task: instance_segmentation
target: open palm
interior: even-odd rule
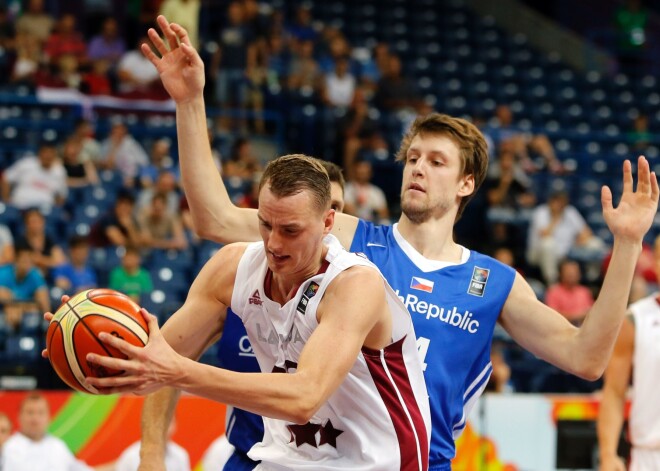
[[[659,192],[657,178],[654,172],[651,172],[649,164],[645,157],[640,156],[638,160],[638,178],[636,191],[633,190],[632,164],[628,161],[624,161],[623,174],[623,193],[618,206],[614,208],[612,204],[612,193],[608,187],[603,187],[601,198],[603,206],[603,216],[614,237],[639,242],[650,228],[658,208]]]
[[[160,57],[156,54],[148,44],[143,44],[141,48],[144,55],[154,64],[160,75],[163,85],[174,101],[178,103],[185,102],[201,95],[204,85],[204,64],[200,57],[191,44],[186,30],[178,24],[168,22],[166,18],[162,15],[157,18],[158,24],[168,42],[167,46],[163,41],[156,30],[150,28],[148,35]]]

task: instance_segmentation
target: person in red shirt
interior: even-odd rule
[[[593,295],[590,289],[580,283],[582,275],[580,266],[576,260],[566,259],[560,263],[559,270],[559,282],[550,286],[546,292],[546,304],[556,310],[569,320],[573,324],[579,325],[594,302]]]

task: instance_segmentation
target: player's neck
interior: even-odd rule
[[[459,263],[462,256],[462,250],[460,246],[453,241],[453,221],[449,222],[448,218],[434,219],[419,223],[415,223],[402,214],[397,227],[400,234],[414,249],[427,259]]]
[[[271,272],[270,289],[267,293],[270,299],[283,305],[294,297],[299,287],[306,281],[316,275],[323,272],[327,269],[328,263],[325,259],[328,249],[324,246],[321,257],[318,259],[318,263],[309,266],[306,270],[288,275],[282,275]]]

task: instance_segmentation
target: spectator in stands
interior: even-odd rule
[[[618,40],[618,55],[621,71],[633,75],[639,75],[643,72],[644,60],[644,52],[648,44],[648,36],[649,12],[644,6],[642,0],[625,0],[616,10],[614,18],[617,30]]]
[[[577,261],[570,259],[565,259],[560,262],[558,283],[551,285],[547,290],[545,296],[545,303],[557,311],[565,317],[572,323],[579,326],[594,302],[593,295],[590,289],[581,283],[582,274],[580,265]]]
[[[46,223],[44,215],[37,208],[32,208],[25,211],[23,215],[25,235],[17,239],[17,245],[21,245],[28,246],[32,251],[33,263],[45,277],[48,277],[51,269],[65,262],[66,258],[63,250],[51,236],[46,231]]]
[[[0,469],[11,471],[89,471],[93,469],[107,471],[114,469],[114,465],[109,463],[92,468],[88,467],[84,462],[77,460],[67,446],[61,439],[48,434],[47,430],[50,423],[50,407],[44,396],[37,392],[29,392],[21,404],[18,417],[19,429],[4,444]]]
[[[648,116],[640,112],[633,120],[633,127],[631,131],[627,133],[627,139],[631,146],[634,150],[644,152],[653,140],[653,135],[649,129],[649,123]]]
[[[138,223],[140,228],[143,247],[149,249],[167,249],[182,250],[188,247],[188,243],[184,231],[181,219],[176,212],[170,212],[167,207],[166,196],[161,193],[155,193],[152,197],[150,206],[144,209],[140,214],[138,218]]]
[[[70,56],[76,59],[78,64],[83,65],[87,63],[87,46],[81,33],[76,28],[76,17],[72,14],[63,14],[57,23],[55,29],[49,36],[44,45],[44,51],[47,62],[57,63],[60,57],[65,55]]]
[[[354,163],[354,168],[352,172],[354,178],[346,183],[344,195],[345,203],[345,212],[368,221],[376,221],[385,224],[389,222],[389,211],[386,198],[383,190],[371,182],[372,174],[372,164],[367,160],[359,160]]]
[[[90,235],[90,240],[93,246],[99,247],[124,246],[140,246],[141,240],[137,223],[133,215],[135,200],[132,194],[124,190],[118,195],[114,206],[110,212],[102,216],[93,226]]]
[[[89,264],[89,259],[90,243],[88,237],[76,235],[69,240],[69,256],[70,262],[58,266],[53,269],[53,277],[55,286],[59,287],[65,294],[72,295],[83,290],[93,288],[98,286],[97,276],[94,270]]]
[[[117,22],[114,18],[110,17],[104,20],[101,31],[90,40],[88,47],[88,56],[90,60],[103,60],[108,61],[113,64],[117,63],[126,51],[126,47],[124,39],[120,34]]]
[[[45,312],[50,310],[50,304],[48,290],[45,279],[34,265],[31,247],[17,244],[15,262],[11,264],[0,266],[0,304],[4,305],[7,324],[14,329],[20,324],[23,314],[27,312]]]
[[[35,37],[41,42],[45,42],[49,36],[55,24],[55,19],[50,15],[44,11],[44,4],[43,0],[29,0],[27,11],[20,15],[16,23],[16,30],[18,34],[28,34]]]
[[[144,296],[153,291],[153,285],[151,277],[148,271],[141,266],[141,259],[140,250],[135,246],[128,245],[122,258],[121,266],[116,267],[110,272],[109,288],[119,291],[129,296],[139,304]]]
[[[123,97],[127,98],[142,99],[162,99],[164,91],[159,81],[159,76],[157,71],[151,62],[145,58],[140,49],[141,44],[148,43],[148,37],[141,37],[135,45],[134,49],[126,51],[121,57],[117,66],[118,94]]]
[[[242,5],[236,1],[232,1],[228,6],[227,12],[228,24],[221,29],[218,39],[218,49],[212,58],[210,73],[215,82],[215,95],[217,103],[224,109],[244,109],[247,98],[247,91],[246,74],[250,74],[251,69],[255,64],[256,47],[254,41],[254,33],[245,22]],[[232,128],[235,124],[231,118],[223,117],[220,123],[221,128],[226,131]]]
[[[51,143],[45,142],[40,145],[37,156],[27,156],[20,159],[5,170],[2,175],[2,194],[3,200],[21,209],[33,207],[48,208],[55,206],[61,206],[64,202],[67,194],[66,171],[59,160],[56,147]]]
[[[395,112],[403,110],[413,112],[415,112],[422,104],[418,89],[413,81],[402,74],[402,66],[400,58],[395,55],[389,55],[387,62],[387,66],[378,84],[378,88],[374,97],[374,104],[381,110],[387,112]]]
[[[360,157],[371,157],[381,155],[387,156],[388,146],[382,135],[378,121],[370,116],[368,103],[366,95],[362,89],[356,89],[352,104],[345,115],[340,119],[337,128],[336,160],[342,164],[349,178],[355,178],[351,173],[354,167],[353,162]]]
[[[109,136],[101,143],[101,159],[98,163],[100,168],[118,170],[122,176],[125,187],[132,188],[135,186],[135,181],[141,167],[148,165],[149,161],[148,155],[140,143],[130,134],[126,125],[117,119],[113,123]]]
[[[37,37],[26,33],[17,35],[15,44],[16,50],[16,57],[12,65],[10,80],[12,84],[21,85],[35,86],[37,77],[42,60],[42,49]]]
[[[15,41],[16,35],[14,22],[9,17],[7,8],[3,3],[0,7],[0,83],[6,83],[11,71],[11,65],[14,59],[15,49]]]
[[[10,230],[6,225],[0,224],[0,266],[7,265],[5,264],[13,263],[15,254],[14,245],[14,241],[13,236]]]
[[[526,171],[531,172],[538,170],[536,163],[532,159],[532,155],[537,155],[543,159],[544,165],[547,169],[554,173],[560,173],[564,172],[563,164],[556,158],[554,147],[546,134],[535,134],[524,132],[514,126],[513,114],[510,107],[504,104],[499,104],[495,111],[495,119],[497,126],[489,131],[495,141],[495,145],[499,147],[502,142],[508,142],[512,147],[513,151]]]
[[[569,204],[568,194],[562,191],[556,191],[550,195],[546,204],[538,205],[533,211],[528,232],[527,257],[528,262],[533,265],[538,265],[545,281],[549,285],[557,282],[559,261],[567,256],[578,257],[576,249],[580,249],[580,258],[591,261],[597,258],[599,264],[604,252],[604,242],[594,235],[584,219],[575,207]]]
[[[296,41],[316,41],[318,34],[313,25],[313,19],[311,9],[309,5],[303,3],[296,8],[295,13],[294,21],[286,27],[286,33]]]
[[[257,158],[254,154],[249,139],[245,138],[237,138],[234,142],[231,149],[229,158],[223,162],[222,173],[225,178],[237,177],[246,180],[251,180],[255,172],[260,171],[261,167]]]
[[[531,181],[517,161],[511,146],[503,143],[500,148],[497,160],[489,166],[488,175],[483,185],[486,193],[489,208],[488,213],[490,221],[504,221],[508,223],[516,223],[521,215],[520,210],[533,208],[536,203],[536,197],[531,188]]]
[[[167,213],[175,214],[179,205],[180,199],[177,189],[177,184],[176,177],[173,172],[166,170],[162,170],[158,175],[154,185],[140,191],[137,198],[136,205],[136,214],[140,214],[150,207],[152,202],[153,196],[159,194],[163,196],[165,200]]]
[[[80,142],[81,145],[79,157],[79,161],[82,162],[90,161],[95,164],[101,161],[101,147],[99,142],[95,138],[94,128],[91,122],[86,119],[82,118],[76,122],[76,123],[71,137]]]
[[[139,175],[140,186],[143,188],[148,188],[154,185],[160,173],[164,171],[176,172],[172,159],[170,156],[170,139],[162,138],[154,141],[151,146],[150,161],[146,166],[140,168]]]
[[[193,47],[199,48],[199,15],[201,4],[201,0],[164,0],[160,7],[159,14],[165,16],[169,20],[182,26],[186,29]]]
[[[85,188],[89,186],[98,184],[99,180],[95,165],[91,160],[81,160],[82,150],[82,142],[74,137],[69,137],[65,142],[62,148],[62,155],[63,165],[66,171],[67,177],[67,185],[70,189],[77,188]]]
[[[309,40],[299,42],[299,46],[293,50],[293,54],[289,66],[287,85],[289,90],[293,92],[302,92],[311,95],[318,92],[321,83],[322,77],[319,66],[314,56],[314,43]]]
[[[82,75],[82,82],[79,90],[85,94],[94,96],[97,95],[111,95],[113,92],[111,81],[109,77],[111,66],[111,64],[108,60],[101,59],[91,61],[91,69]]]
[[[347,108],[352,104],[357,85],[356,77],[349,71],[349,62],[348,58],[344,56],[336,59],[333,71],[325,75],[322,92],[324,102],[332,107],[343,109]]]
[[[508,392],[512,392],[512,387],[510,383],[511,373],[511,369],[506,361],[504,353],[504,346],[499,342],[492,342],[490,358],[492,366],[492,372],[485,389],[486,392],[503,393]]]

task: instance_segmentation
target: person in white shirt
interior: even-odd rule
[[[21,404],[18,417],[19,425],[19,430],[10,437],[4,444],[2,450],[2,464],[1,469],[8,471],[89,471],[93,469],[77,459],[62,440],[47,433],[47,428],[50,421],[50,409],[45,397],[38,393],[30,393]]]
[[[186,450],[171,440],[176,428],[176,423],[174,419],[169,424],[167,435],[168,439],[165,452],[165,471],[190,471],[191,469],[189,454]],[[137,471],[140,464],[140,450],[141,442],[139,441],[134,443],[124,450],[117,461],[114,471]]]
[[[21,209],[26,209],[32,207],[37,207],[44,209],[63,204],[68,192],[66,172],[58,157],[57,150],[52,144],[46,143],[39,147],[38,156],[28,156],[21,158],[4,171],[2,182],[2,199]]]

